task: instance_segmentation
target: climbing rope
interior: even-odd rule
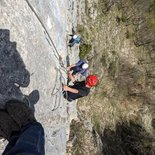
[[[63,88],[63,83],[65,83],[65,79],[62,75],[62,74],[59,69],[56,68],[58,72],[57,73],[59,72],[60,74],[60,85],[56,92],[53,91],[57,88],[55,87],[54,87],[52,92],[51,95],[54,96],[55,96],[56,100],[55,98],[55,103],[53,108],[52,111],[56,110],[60,107],[60,103],[59,101],[57,105],[58,92],[59,94],[60,92],[63,96],[63,92],[64,94],[65,92],[67,97],[67,92],[62,90]],[[55,86],[56,86],[56,85],[55,84]],[[60,97],[59,98],[60,100]]]
[[[38,15],[29,1],[30,0],[25,0],[28,5],[32,11],[33,12],[40,23],[44,30],[45,37],[51,47],[54,48],[54,52],[55,50],[54,54],[57,59],[59,62],[59,64],[62,70],[67,74],[68,72],[63,62],[62,58],[59,53],[50,35],[42,21]],[[60,106],[60,101],[58,105],[56,104],[57,102],[58,95],[57,97],[58,91],[59,93],[62,88],[62,85],[60,85],[60,86],[56,92],[54,94],[52,91],[51,95],[54,96],[54,95],[56,96],[55,103],[55,104],[52,110],[53,111],[59,108]],[[60,84],[65,83],[61,81],[65,81],[64,76],[63,78],[62,73],[60,69],[58,68],[56,68],[60,74],[60,83],[62,83]],[[67,93],[65,90],[66,95],[67,97]],[[55,88],[56,87],[54,87],[53,92]]]
[[[51,47],[54,47],[55,52],[56,52],[55,56],[58,60],[60,65],[66,73],[66,68],[62,60],[62,58],[59,53],[52,39],[45,26],[42,21],[38,15],[29,1],[30,0],[25,0],[28,5],[32,11],[35,15],[38,20],[42,26],[44,30],[45,36],[48,35],[46,36],[50,39],[49,40],[46,38],[48,42]]]

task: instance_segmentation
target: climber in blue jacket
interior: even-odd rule
[[[81,74],[81,75],[86,77],[88,74],[88,67],[89,67],[88,63],[84,60],[80,59],[77,63],[69,66],[67,68],[68,71],[73,71],[72,74],[72,75]]]
[[[72,47],[76,44],[80,44],[81,40],[81,36],[79,35],[73,34],[75,35],[71,35],[70,34],[71,38],[68,45],[70,47]]]

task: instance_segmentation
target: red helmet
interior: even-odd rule
[[[96,86],[97,85],[99,81],[97,76],[95,75],[89,75],[86,79],[86,85],[91,86],[89,87]]]

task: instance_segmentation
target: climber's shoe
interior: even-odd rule
[[[36,121],[36,120],[32,111],[29,107],[22,102],[21,102],[17,100],[11,100],[7,102],[6,105],[6,110],[12,119],[21,127],[27,124],[28,123]]]
[[[13,132],[17,132],[20,131],[20,127],[18,125],[9,115],[6,111],[2,111],[1,109],[0,114],[0,138],[3,138],[9,140]]]

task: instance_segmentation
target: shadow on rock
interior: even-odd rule
[[[122,124],[117,124],[116,129],[116,131],[113,131],[109,129],[105,129],[101,137],[102,138],[103,148],[103,154],[106,155],[153,155],[155,152],[155,150],[152,145],[154,140],[151,136],[151,135],[146,132],[143,128],[143,127],[139,125],[132,122],[128,123],[127,122]]]
[[[35,90],[31,92],[28,96],[26,95],[24,95],[24,100],[23,98],[24,103],[25,103],[30,107],[34,114],[35,110],[34,105],[38,102],[40,97],[39,92],[38,90]]]
[[[21,57],[16,48],[16,42],[11,42],[10,39],[10,31],[6,29],[0,29],[0,56],[1,54],[0,61],[0,104],[0,108],[4,108],[4,105],[8,100],[13,99],[20,100],[21,102],[24,98],[24,96],[22,93],[20,89],[20,87],[26,87],[29,85],[30,81],[30,74],[26,68],[26,67]]]

